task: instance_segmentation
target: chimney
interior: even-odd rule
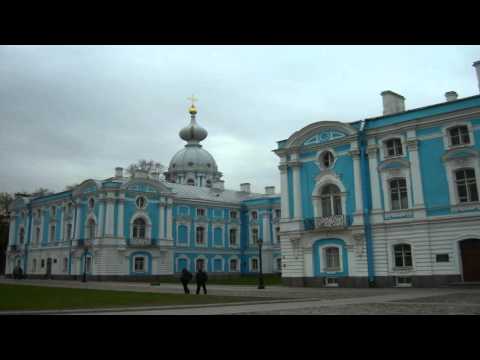
[[[243,192],[250,193],[250,183],[244,183],[240,184],[241,191]]]
[[[446,100],[447,102],[454,101],[458,99],[458,94],[454,91],[450,91],[445,93]]]
[[[479,90],[480,90],[480,60],[473,63],[474,68],[475,66],[477,78]]]
[[[123,168],[121,167],[116,167],[115,170],[115,177],[118,178],[122,178],[123,176]]]
[[[217,190],[224,190],[224,181],[222,180],[217,180],[219,181],[213,182],[212,189]]]
[[[383,101],[383,115],[393,114],[405,111],[405,98],[401,95],[389,90],[385,90],[381,94]]]
[[[268,186],[266,187],[265,188],[265,194],[268,195],[274,195],[275,193],[275,186]]]

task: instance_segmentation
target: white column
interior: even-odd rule
[[[303,218],[302,212],[301,193],[300,171],[301,167],[301,162],[293,160],[289,165],[292,167],[293,173],[293,185],[294,207],[294,219],[299,220]]]
[[[117,229],[117,237],[119,238],[123,238],[124,236],[124,199],[125,195],[120,193],[120,197],[118,201],[118,210]]]
[[[104,216],[105,198],[101,197],[100,196],[99,207],[98,226],[98,237],[101,238],[104,236],[103,227],[104,221]]]
[[[105,226],[105,237],[113,237],[114,233],[114,201],[113,194],[108,194],[108,198],[106,200],[106,205]]]
[[[352,157],[353,161],[354,179],[355,201],[355,205],[356,209],[354,219],[354,224],[359,225],[363,224],[363,201],[362,184],[360,164],[360,152],[358,149],[357,141],[351,144],[352,150],[349,152]]]
[[[16,220],[16,216],[15,212],[12,211],[10,215],[9,235],[9,237],[8,246],[13,245],[15,242],[15,230]],[[5,259],[8,261],[8,258]]]
[[[173,224],[172,214],[173,200],[170,198],[168,198],[167,201],[167,205],[166,209],[167,213],[167,239],[169,240],[173,240],[172,228]]]
[[[281,176],[281,217],[282,219],[286,219],[290,218],[289,209],[288,188],[288,186],[287,165],[283,163],[281,163],[279,167],[280,172]]]
[[[64,216],[66,209],[66,205],[64,204],[58,209],[61,211],[60,218],[60,240],[61,242],[66,240],[64,234]]]
[[[369,144],[367,149],[369,161],[369,167],[371,188],[372,202],[372,210],[381,210],[381,206],[380,185],[378,172],[377,145],[375,144]]]
[[[265,244],[270,245],[271,245],[270,226],[270,215],[268,210],[265,210],[263,213],[263,240]]]
[[[74,207],[76,207],[76,211],[75,230],[75,240],[81,239],[80,238],[80,229],[81,223],[80,225],[81,217],[81,204],[79,203]],[[77,200],[80,201],[80,200],[81,199]]]
[[[165,230],[164,232],[165,225],[164,220],[165,208],[165,204],[164,199],[165,198],[161,197],[159,203],[159,227],[158,231],[160,240],[165,238]]]
[[[410,170],[412,181],[411,185],[413,189],[413,207],[423,209],[423,210],[415,212],[415,217],[424,217],[426,216],[424,201],[422,182],[420,166],[419,158],[418,153],[418,144],[417,140],[415,136],[415,130],[407,132],[407,147],[410,155],[410,159],[411,165]]]

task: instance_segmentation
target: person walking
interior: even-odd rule
[[[199,294],[200,290],[200,288],[203,288],[204,294],[207,294],[206,285],[207,279],[208,281],[208,276],[206,272],[205,271],[204,272],[202,267],[200,267],[197,272],[196,275],[196,279],[197,287],[196,294]]]
[[[181,278],[180,276],[180,280],[183,286],[185,294],[190,294],[190,291],[188,287],[188,283],[192,280],[193,276],[186,268],[183,268]]]
[[[23,277],[23,271],[19,263],[18,262],[13,271],[13,275],[14,279],[22,279]]]

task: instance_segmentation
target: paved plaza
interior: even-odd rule
[[[227,304],[221,304],[145,307],[114,309],[88,309],[61,311],[28,311],[29,314],[73,314],[158,315],[311,315],[391,315],[480,314],[480,288],[439,288],[429,289],[407,288],[365,289],[330,288],[298,288],[279,286],[270,286],[263,290],[259,290],[254,286],[220,285],[209,285],[208,290],[211,295],[251,297],[259,300]],[[47,280],[26,280],[16,281],[9,279],[0,279],[0,283],[49,286],[106,290],[163,293],[182,293],[181,284],[164,284],[153,286],[147,283],[119,282],[90,282]],[[26,312],[7,312],[21,314]]]

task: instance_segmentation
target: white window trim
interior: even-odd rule
[[[240,272],[241,265],[240,262],[240,258],[237,256],[233,256],[228,259],[228,272],[236,273]],[[231,267],[231,260],[237,260],[237,270],[232,270]]]
[[[468,206],[472,204],[477,204],[477,202],[465,203],[461,203],[459,199],[456,183],[455,171],[466,168],[473,168],[475,172],[475,176],[477,188],[477,192],[478,192],[480,196],[480,159],[477,157],[469,157],[471,158],[461,159],[462,160],[454,159],[445,161],[445,166],[449,190],[450,206]]]
[[[415,250],[413,242],[402,240],[394,241],[389,243],[388,260],[390,264],[390,270],[394,276],[411,276],[415,272],[416,268]],[[397,267],[395,263],[395,253],[394,248],[398,245],[403,245],[401,244],[410,245],[412,261],[412,267]]]
[[[385,160],[395,159],[402,158],[406,158],[407,154],[406,139],[404,134],[389,134],[385,136],[378,139],[378,143],[380,151],[380,162],[383,162]],[[392,140],[393,139],[399,139],[401,140],[402,150],[402,154],[404,155],[392,156],[387,156],[386,149],[386,143],[388,140]]]
[[[148,205],[148,198],[146,196],[142,195],[136,195],[134,203],[135,205],[138,210],[143,210],[147,209]],[[137,200],[140,198],[143,198],[144,200],[144,205],[143,207],[139,207],[137,204]]]
[[[410,179],[410,168],[401,168],[399,169],[385,169],[380,172],[382,188],[383,189],[384,205],[385,212],[394,212],[394,213],[412,210],[413,206],[412,191],[412,185]],[[391,200],[390,185],[390,180],[398,179],[403,177],[406,181],[408,206],[406,209],[396,210],[392,210]]]
[[[99,231],[99,227],[97,219],[94,213],[91,213],[87,218],[84,225],[84,237],[85,239],[89,239],[89,221],[93,219],[95,223],[95,228],[94,233],[95,235],[93,240],[98,238]]]
[[[278,257],[275,257],[273,262],[274,264],[274,272],[282,272],[282,257],[280,256],[276,256]],[[278,269],[277,263],[279,259],[280,261],[280,269]]]
[[[471,121],[456,121],[442,127],[443,141],[445,150],[462,148],[467,147],[471,147],[475,146],[475,141],[474,130]],[[449,130],[458,126],[467,126],[469,135],[470,143],[468,144],[464,144],[460,145],[452,146],[450,140],[450,135]]]
[[[56,242],[56,236],[57,228],[56,224],[52,224],[50,225],[49,226],[49,230],[48,234],[49,238],[49,243],[53,243]],[[53,239],[52,236],[52,227],[53,229]]]
[[[198,217],[206,217],[208,216],[208,212],[206,208],[200,207],[201,208],[196,208],[195,211],[195,215],[196,219]],[[203,210],[204,214],[205,215],[198,215],[198,210]]]
[[[206,272],[208,272],[208,258],[203,255],[198,255],[200,256],[195,257],[194,262],[194,269],[195,273],[197,270],[197,260],[202,259],[204,260],[204,266],[203,270]]]
[[[219,255],[216,255],[216,256],[212,258],[212,272],[216,272],[217,273],[221,272],[225,272],[224,268],[225,268],[224,258]],[[215,260],[221,260],[221,271],[216,271],[215,268]]]
[[[337,154],[333,148],[328,147],[320,150],[316,153],[315,157],[315,161],[317,165],[321,171],[330,170],[334,168],[336,164],[338,158]],[[323,163],[322,158],[323,154],[328,151],[328,152],[332,152],[331,153],[333,157],[333,162],[329,168],[325,167]]]
[[[87,201],[87,207],[89,211],[93,211],[96,205],[96,201],[94,197],[89,197]],[[90,203],[92,199],[93,201],[93,207],[90,206]]]
[[[134,240],[133,235],[133,231],[134,221],[138,218],[142,218],[145,222],[145,227],[146,225],[145,232],[145,241],[150,241],[152,240],[151,236],[152,228],[152,223],[148,215],[145,211],[137,210],[133,215],[130,220],[130,239]]]
[[[133,256],[132,272],[135,273],[147,273],[148,271],[147,257],[144,255],[137,255]],[[143,259],[143,263],[144,269],[141,271],[137,271],[135,268],[135,263],[137,258],[141,258]]]
[[[186,222],[177,222],[177,226],[176,233],[177,235],[176,246],[184,247],[188,247],[189,246],[190,236],[190,223]],[[186,242],[183,243],[179,241],[179,230],[180,226],[186,226],[187,230],[186,235]]]
[[[318,218],[323,217],[323,211],[321,201],[321,192],[324,187],[330,185],[334,185],[338,187],[340,191],[342,210],[342,215],[346,215],[346,202],[347,194],[346,189],[342,182],[332,173],[326,173],[317,177],[317,181],[312,194],[313,207],[314,213],[314,217]]]
[[[208,247],[208,226],[203,224],[195,224],[195,234],[194,232],[195,247]],[[204,244],[197,242],[197,229],[200,227],[204,228],[203,243]]]
[[[249,271],[252,272],[259,272],[260,268],[260,263],[259,258],[258,256],[254,256],[250,258],[249,263]],[[257,260],[258,268],[259,269],[255,270],[253,268],[253,260],[257,259],[255,260]]]
[[[325,244],[321,246],[319,246],[319,253],[321,261],[321,271],[322,273],[331,274],[335,274],[340,272],[340,273],[344,271],[343,256],[343,247],[337,244]],[[326,249],[329,248],[338,248],[339,252],[339,270],[331,271],[328,270],[326,266],[327,266]]]
[[[258,222],[260,218],[260,214],[258,209],[254,209],[249,211],[249,215],[250,221],[254,222]],[[257,213],[257,217],[255,220],[253,217],[253,213],[255,212]]]
[[[231,248],[236,249],[240,247],[240,234],[239,227],[237,226],[230,226],[228,230],[228,247]],[[235,230],[236,232],[236,240],[235,245],[232,245],[230,242],[230,232],[231,230]]]
[[[257,241],[260,237],[260,231],[258,226],[252,226],[250,230],[250,240],[249,238],[250,245],[257,246],[258,246],[256,242],[254,241],[253,234],[253,230],[257,230]]]

